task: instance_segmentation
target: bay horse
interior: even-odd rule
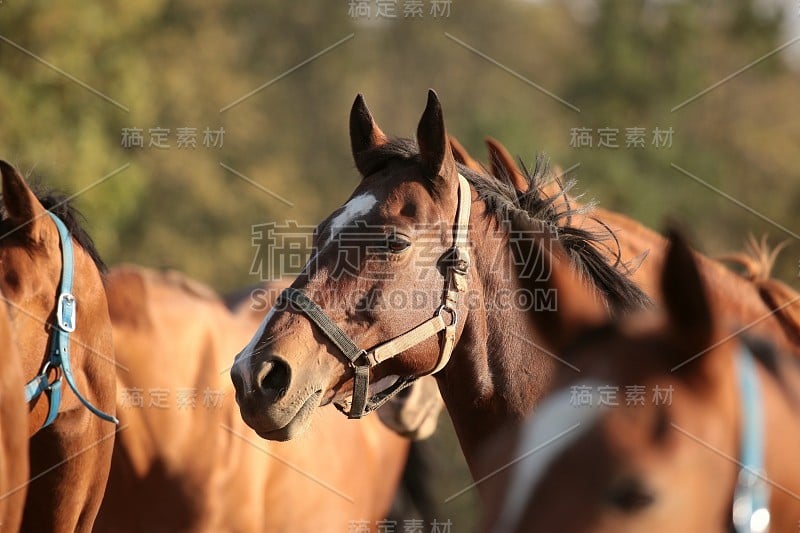
[[[703,279],[696,256],[679,234],[671,230],[660,282],[664,311],[635,315],[610,322],[581,286],[557,271],[546,283],[560,293],[559,309],[549,315],[549,327],[542,330],[542,341],[581,372],[558,372],[553,390],[527,424],[518,430],[512,458],[530,454],[514,465],[502,505],[496,508],[488,529],[505,532],[538,530],[572,532],[683,531],[736,532],[794,531],[800,519],[800,463],[795,459],[800,427],[797,415],[800,374],[796,358],[778,351],[769,343],[739,334],[714,314],[708,285]],[[646,393],[639,402],[626,401],[626,389],[634,385]],[[616,403],[601,400],[602,388],[622,393]],[[669,391],[669,400],[655,396],[654,390]],[[583,400],[575,400],[579,388],[588,391]],[[553,437],[568,428],[567,435],[553,442]]]
[[[244,424],[233,401],[226,368],[229,355],[247,342],[260,322],[255,316],[233,315],[213,290],[176,272],[164,273],[132,265],[113,268],[107,276],[108,296],[118,360],[129,370],[117,373],[119,418],[128,428],[117,437],[106,495],[96,523],[95,531],[233,531],[237,532],[347,530],[350,521],[367,521],[373,525],[387,514],[405,462],[409,441],[394,434],[376,420],[366,420],[361,424],[347,424],[333,412],[321,412],[307,438],[289,443],[265,443]]]
[[[376,124],[359,94],[350,113],[350,136],[354,159],[362,179],[348,202],[319,225],[314,240],[315,253],[304,270],[269,313],[248,346],[240,352],[230,372],[242,417],[262,438],[288,441],[304,432],[318,407],[332,403],[352,417],[362,416],[418,376],[434,373],[474,478],[484,475],[475,458],[480,448],[495,429],[513,421],[520,422],[546,390],[558,359],[538,348],[526,312],[533,306],[548,307],[550,295],[536,295],[538,303],[517,292],[520,287],[513,264],[527,260],[518,256],[506,223],[514,216],[535,219],[539,238],[563,243],[571,258],[562,268],[574,268],[592,282],[600,297],[613,311],[635,310],[649,301],[645,295],[598,252],[596,239],[577,228],[556,226],[570,211],[553,209],[553,203],[539,195],[531,195],[522,204],[513,188],[456,163],[448,145],[440,101],[432,90],[417,129],[417,142],[387,137]],[[394,383],[368,399],[368,385],[396,375]]]
[[[6,162],[0,162],[2,178],[4,211],[0,220],[0,290],[10,313],[24,378],[17,386],[30,398],[28,422],[30,473],[22,525],[22,530],[43,531],[90,531],[104,492],[116,430],[114,414],[115,380],[111,329],[102,277],[105,268],[89,236],[81,226],[79,216],[66,199],[54,193],[35,195],[18,171]]]

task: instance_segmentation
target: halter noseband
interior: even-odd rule
[[[60,406],[62,391],[62,374],[72,391],[86,408],[101,419],[118,424],[119,422],[114,416],[107,414],[93,406],[79,391],[75,382],[69,354],[70,335],[76,329],[76,301],[72,293],[74,265],[72,241],[69,231],[61,220],[55,215],[48,211],[59,232],[62,255],[62,268],[58,299],[56,306],[56,322],[47,358],[40,373],[25,385],[26,402],[29,402],[37,398],[43,393],[47,393],[49,404],[48,414],[42,428],[49,426],[56,419]],[[50,370],[55,370],[56,378],[50,382]]]
[[[748,348],[742,343],[738,365],[738,379],[742,402],[742,416],[740,460],[741,466],[734,494],[732,517],[733,528],[736,533],[762,533],[768,530],[770,521],[769,502],[769,488],[765,480],[762,404],[756,365],[754,357]]]
[[[400,377],[386,389],[369,398],[369,372],[371,368],[444,331],[444,340],[437,363],[426,375],[437,373],[445,367],[451,357],[454,346],[458,319],[458,306],[461,294],[467,288],[466,279],[470,264],[468,248],[468,227],[470,214],[471,194],[469,182],[459,173],[459,198],[454,229],[454,243],[443,256],[447,261],[445,273],[443,299],[434,316],[402,334],[369,349],[362,349],[337,325],[327,315],[325,311],[300,290],[292,287],[285,289],[279,297],[279,303],[290,302],[318,327],[321,332],[337,347],[348,360],[354,372],[354,384],[348,412],[346,404],[335,404],[338,409],[352,419],[360,418],[378,408],[399,392],[413,383],[419,376],[408,376]]]

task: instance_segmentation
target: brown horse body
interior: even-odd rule
[[[28,412],[20,386],[25,382],[22,372],[21,359],[16,345],[17,341],[13,333],[7,306],[0,304],[0,342],[3,347],[3,355],[0,359],[0,524],[9,531],[17,531],[20,527],[27,489],[28,468]]]
[[[163,274],[134,267],[120,267],[109,273],[109,300],[118,359],[128,370],[119,372],[119,416],[126,429],[118,437],[106,497],[97,522],[97,531],[282,531],[347,530],[349,521],[362,520],[373,524],[388,511],[404,463],[408,442],[385,429],[377,419],[349,424],[327,409],[315,420],[311,435],[300,441],[284,444],[263,442],[243,423],[234,406],[225,368],[228,356],[247,342],[258,322],[258,311],[250,320],[232,315],[213,291],[176,274]],[[166,399],[164,408],[151,404],[157,394]],[[195,406],[179,399],[194,393]]]
[[[45,210],[50,210],[64,222],[72,236],[74,251],[74,293],[77,309],[77,322],[70,344],[71,360],[77,387],[94,406],[107,413],[114,414],[115,386],[111,326],[101,274],[103,267],[90,239],[80,227],[77,216],[65,199],[50,195],[37,198],[17,171],[5,162],[0,162],[3,184],[4,217],[0,225],[0,263],[3,267],[0,288],[10,312],[24,378],[18,385],[19,389],[40,372],[47,357],[51,339],[62,266],[59,232]],[[89,412],[65,384],[57,419],[51,426],[41,429],[50,405],[44,393],[29,405],[30,473],[33,477],[28,487],[22,529],[33,531],[90,531],[104,492],[116,427]]]

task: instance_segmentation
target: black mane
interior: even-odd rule
[[[48,190],[40,186],[34,187],[36,196],[43,207],[58,217],[66,226],[73,238],[90,257],[102,275],[106,273],[107,267],[100,256],[92,239],[83,226],[85,218],[71,203],[68,196],[57,192]],[[3,235],[13,230],[4,208],[0,213],[0,227]]]
[[[499,223],[508,227],[515,214],[522,213],[550,228],[569,255],[574,266],[579,274],[591,280],[595,286],[605,297],[612,311],[625,312],[649,306],[652,300],[629,278],[631,272],[627,265],[620,261],[618,241],[610,228],[603,232],[592,232],[571,225],[571,216],[588,214],[594,208],[592,204],[579,207],[571,206],[566,193],[576,184],[574,179],[561,186],[561,194],[550,197],[542,192],[542,186],[549,181],[549,165],[545,157],[538,157],[534,169],[522,168],[529,184],[529,193],[518,194],[509,175],[496,176],[484,175],[458,164],[459,172],[467,179]],[[378,171],[392,161],[414,162],[419,160],[419,149],[412,139],[396,138],[364,154],[359,154],[359,163],[371,173]],[[609,243],[613,243],[617,251],[617,258],[612,265],[604,258],[603,249],[610,250]]]

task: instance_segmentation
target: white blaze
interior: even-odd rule
[[[372,193],[366,193],[355,197],[346,203],[343,209],[339,214],[335,216],[331,222],[331,227],[329,236],[325,244],[330,244],[337,234],[345,227],[353,222],[357,217],[362,216],[370,212],[377,202],[377,198]]]
[[[513,470],[503,510],[494,531],[508,531],[515,530],[533,493],[552,464],[580,437],[590,430],[599,419],[605,409],[598,406],[598,389],[602,384],[590,381],[584,381],[553,393],[536,409],[522,428],[513,459],[522,458]],[[592,391],[592,406],[576,405],[575,394],[576,387]]]

